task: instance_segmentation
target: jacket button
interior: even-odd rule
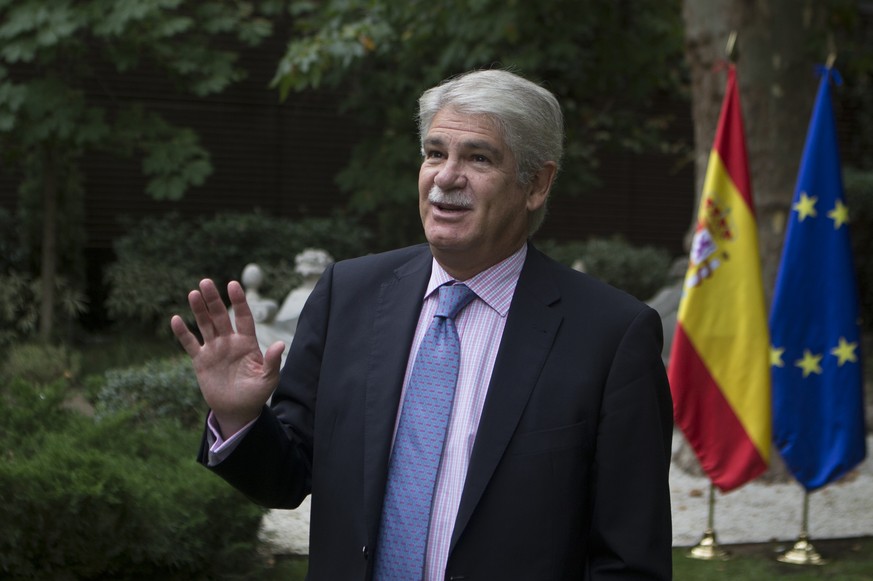
[[[365,544],[362,548],[362,555],[365,560],[368,560],[369,556],[369,550],[367,546]]]

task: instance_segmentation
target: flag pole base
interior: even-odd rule
[[[689,558],[704,560],[726,560],[730,559],[730,553],[724,549],[718,544],[714,530],[707,528],[704,533],[698,544],[691,548],[686,555]]]
[[[827,563],[816,550],[806,535],[801,534],[791,549],[784,552],[777,556],[777,561],[797,565],[823,565]]]

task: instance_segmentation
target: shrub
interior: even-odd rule
[[[39,446],[26,455],[9,452],[0,467],[0,570],[2,578],[19,579],[57,578],[62,574],[74,579],[229,579],[255,569],[257,557],[257,534],[263,512],[223,482],[190,460],[198,437],[167,423],[149,429],[133,428],[122,415],[96,422],[79,415],[65,430],[46,433]]]
[[[11,344],[18,340],[27,339],[35,335],[39,319],[39,310],[42,293],[40,279],[9,267],[4,271],[0,271],[0,346]],[[70,284],[66,278],[59,276],[56,280],[55,308],[57,313],[70,319],[87,312],[87,301],[84,295]]]
[[[293,272],[294,257],[306,247],[325,248],[336,260],[366,253],[370,235],[365,229],[342,218],[308,219],[296,222],[254,213],[227,213],[188,222],[175,215],[146,219],[128,226],[128,233],[115,242],[117,261],[107,268],[106,279],[109,289],[106,307],[111,317],[121,321],[145,323],[166,329],[169,317],[174,313],[187,314],[186,294],[204,277],[212,278],[222,290],[230,280],[239,279],[244,268],[250,262],[257,262],[265,272],[265,284],[261,291],[263,295],[281,299],[301,281]]]
[[[32,250],[24,243],[23,224],[22,218],[14,216],[4,209],[0,207],[0,346],[8,345],[20,340],[32,337],[37,329],[40,302],[42,291],[40,278],[33,274],[34,267],[31,255]],[[57,315],[71,320],[88,310],[85,296],[78,286],[72,282],[68,271],[67,276],[60,274],[56,277],[55,308]]]
[[[60,428],[66,424],[69,414],[62,406],[68,392],[67,382],[62,380],[53,382],[36,384],[17,378],[3,380],[0,384],[0,450],[4,450],[7,455],[21,454],[38,445],[41,434],[50,428]]]
[[[126,412],[139,423],[153,423],[159,420],[172,420],[187,428],[196,428],[202,424],[206,410],[190,359],[186,356],[150,361],[141,366],[106,371],[104,383],[97,396],[96,407],[98,418]]]
[[[38,384],[46,384],[61,380],[68,381],[73,379],[78,375],[81,364],[81,359],[78,353],[69,350],[65,347],[42,344],[30,344],[26,343],[8,348],[3,366],[0,370],[0,379],[10,380],[15,378]]]
[[[595,239],[560,243],[553,241],[545,241],[537,244],[541,249],[558,261],[572,267],[580,259],[584,264],[585,271],[611,285],[624,290],[640,300],[648,300],[653,296],[666,284],[671,258],[666,250],[650,246],[634,246],[619,237],[608,239]]]
[[[159,419],[147,424],[135,421],[129,414],[108,415],[97,421],[63,408],[63,385],[37,385],[14,379],[0,388],[0,579],[53,579],[174,580],[255,578],[260,568],[257,536],[263,511],[192,460],[200,438],[199,431],[184,430],[178,423]]]

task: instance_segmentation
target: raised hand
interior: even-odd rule
[[[284,345],[281,341],[274,343],[262,356],[255,333],[255,324],[241,285],[235,281],[228,283],[228,292],[234,312],[236,332],[231,323],[229,314],[213,281],[206,278],[199,283],[199,289],[189,292],[188,301],[203,339],[202,345],[178,315],[172,317],[171,326],[175,335],[192,360],[202,394],[218,422],[224,437],[229,437],[258,416],[262,408],[278,384],[279,371]]]

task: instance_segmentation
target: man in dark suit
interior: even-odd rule
[[[658,314],[628,295],[548,259],[527,241],[541,222],[562,153],[563,116],[552,93],[510,72],[493,70],[464,74],[425,92],[419,102],[419,119],[423,158],[419,180],[419,206],[427,244],[338,263],[328,268],[307,303],[280,375],[281,342],[260,353],[242,288],[234,281],[227,287],[238,325],[235,332],[216,287],[207,279],[188,298],[203,339],[202,345],[177,316],[171,328],[193,360],[204,397],[211,409],[200,460],[252,499],[267,506],[293,508],[311,493],[310,579],[330,581],[377,579],[553,580],[566,579],[669,579],[671,575],[671,521],[668,483],[673,409],[661,357],[662,331]],[[436,476],[425,484],[427,505],[422,540],[396,539],[395,530],[411,531],[415,517],[404,488],[421,482],[401,473],[427,456],[420,450],[401,462],[411,429],[417,447],[426,434],[413,412],[422,387],[415,356],[429,344],[429,326],[453,317],[457,343],[447,423],[440,430]],[[456,315],[442,315],[442,287],[464,283],[474,298]]]

